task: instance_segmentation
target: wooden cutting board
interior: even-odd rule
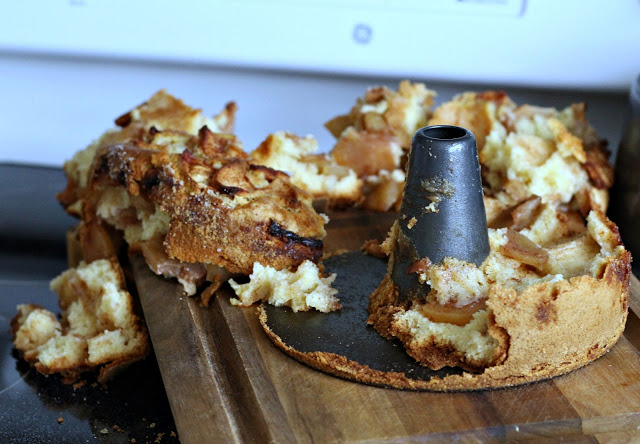
[[[640,442],[640,282],[632,276],[629,319],[624,335],[608,354],[584,368],[556,379],[521,387],[479,392],[453,393],[412,392],[372,387],[336,378],[305,366],[285,355],[269,341],[258,322],[256,307],[240,308],[230,305],[228,291],[221,291],[208,308],[201,307],[197,299],[183,296],[181,285],[153,275],[140,258],[132,258],[132,264],[142,306],[181,442],[185,443],[220,442],[305,442],[394,441],[405,438],[443,442],[499,442],[533,438],[544,440]],[[328,251],[359,248],[365,239],[384,238],[394,216],[353,212],[332,214],[326,245]]]

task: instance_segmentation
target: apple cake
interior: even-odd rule
[[[408,268],[407,273],[416,273],[427,291],[424,300],[402,301],[390,276],[394,260],[392,251],[399,231],[397,221],[381,248],[389,257],[389,271],[370,298],[369,321],[383,336],[400,339],[409,354],[422,364],[435,370],[448,366],[461,367],[470,373],[432,380],[431,389],[466,389],[514,385],[557,376],[589,363],[609,350],[622,334],[627,316],[631,256],[622,244],[616,225],[605,216],[612,175],[605,144],[586,120],[584,104],[573,105],[561,111],[527,105],[517,106],[504,92],[463,93],[436,109],[428,123],[464,126],[476,135],[485,199],[491,253],[480,266],[450,257],[435,265],[427,258],[421,258]]]
[[[11,323],[14,346],[21,356],[39,372],[44,374],[59,373],[67,384],[74,382],[86,372],[98,373],[98,380],[104,382],[114,375],[117,371],[146,356],[151,349],[144,321],[137,315],[132,297],[127,290],[122,270],[116,261],[102,259],[67,270],[51,281],[50,288],[58,294],[61,313],[59,320],[54,313],[34,304],[23,304],[18,306],[18,313]]]
[[[256,262],[279,269],[293,269],[306,260],[317,262],[322,256],[325,218],[313,209],[311,195],[295,186],[286,173],[261,165],[249,162],[240,142],[234,135],[222,131],[230,129],[235,105],[229,105],[214,119],[207,118],[161,90],[144,104],[115,120],[121,129],[108,132],[65,165],[68,187],[58,198],[69,212],[79,214],[88,232],[99,231],[106,227],[122,234],[130,250],[142,254],[152,271],[159,275],[178,279],[187,294],[193,295],[201,284],[209,282],[216,287],[234,274],[250,274]],[[110,257],[111,251],[90,251],[91,258]],[[95,244],[84,242],[85,250],[96,248]]]

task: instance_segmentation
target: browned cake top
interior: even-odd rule
[[[311,196],[291,184],[287,174],[270,168],[249,163],[234,136],[213,133],[204,126],[196,136],[174,131],[158,131],[152,128],[143,138],[100,148],[95,154],[83,217],[85,221],[95,218],[104,202],[105,190],[121,186],[133,200],[138,219],[141,211],[159,211],[167,214],[169,222],[165,232],[164,244],[169,256],[181,261],[211,263],[224,266],[230,271],[248,274],[255,261],[281,268],[292,268],[305,259],[316,261],[321,257],[325,219],[313,210]],[[123,217],[130,216],[130,208],[122,208]]]

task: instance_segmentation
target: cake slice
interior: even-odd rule
[[[188,294],[194,294],[197,286],[221,270],[233,274],[249,274],[255,262],[281,269],[294,269],[305,260],[318,261],[322,255],[325,219],[313,210],[311,196],[294,186],[285,173],[250,163],[238,156],[226,157],[231,146],[229,139],[217,137],[205,127],[198,136],[168,135],[161,133],[150,134],[148,143],[130,143],[108,146],[98,150],[86,199],[83,218],[86,222],[94,220],[111,225],[123,231],[125,239],[131,249],[142,253],[153,271],[168,277],[178,277]]]
[[[69,384],[88,372],[98,373],[98,380],[103,382],[112,377],[115,372],[144,357],[150,352],[150,346],[145,325],[134,309],[134,301],[125,286],[123,274],[117,262],[103,259],[67,270],[51,282],[51,289],[58,294],[61,311],[60,320],[52,312],[33,304],[18,305],[18,315],[12,320],[11,327],[14,346],[21,356],[41,373],[46,374],[58,373]]]
[[[390,171],[400,166],[403,156],[410,148],[412,137],[417,130],[425,125],[430,117],[435,93],[421,83],[412,83],[405,80],[400,83],[397,92],[383,86],[370,88],[363,97],[359,98],[348,114],[335,117],[324,125],[338,139],[330,155],[340,164],[350,167],[360,176],[373,175],[382,170]]]
[[[341,305],[335,295],[339,292],[330,286],[336,277],[335,273],[324,278],[316,265],[310,261],[305,261],[293,272],[286,270],[276,270],[272,267],[256,263],[248,283],[240,284],[231,279],[229,283],[239,299],[230,299],[233,305],[249,306],[259,301],[265,301],[272,305],[289,307],[295,312],[314,309],[326,313],[340,309]]]

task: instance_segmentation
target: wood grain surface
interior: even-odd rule
[[[307,442],[394,441],[408,438],[438,442],[499,442],[530,439],[553,442],[640,442],[640,282],[632,276],[629,319],[624,335],[608,354],[582,369],[552,380],[521,387],[489,391],[458,393],[411,392],[373,387],[339,379],[309,368],[288,357],[272,344],[259,325],[256,308],[238,308],[229,304],[230,291],[221,290],[208,308],[201,307],[197,299],[183,296],[181,285],[155,276],[141,259],[133,257],[132,264],[141,302],[181,442],[186,443],[219,442]],[[391,215],[375,215],[357,212],[331,214],[327,243],[327,251],[359,248],[365,239],[384,237],[393,219]]]

